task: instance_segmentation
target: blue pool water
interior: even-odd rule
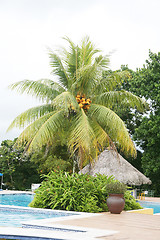
[[[153,212],[154,214],[159,213],[160,213],[160,203],[153,202],[139,201],[140,205],[144,208],[153,208]]]
[[[33,200],[34,196],[31,194],[0,194],[0,228],[1,226],[16,227],[20,227],[22,226],[21,222],[25,222],[26,221],[43,219],[50,218],[69,216],[74,215],[78,215],[73,213],[73,214],[61,211],[47,210],[42,209],[40,210],[27,207],[29,203]],[[6,206],[4,205],[12,205],[10,206]],[[14,206],[18,207],[16,208],[12,207]]]
[[[34,196],[33,194],[0,194],[0,205],[9,205],[18,206],[27,207],[29,203],[33,200]]]
[[[74,215],[74,214],[58,211],[54,212],[56,211],[51,210],[45,211],[44,209],[40,210],[41,211],[35,209],[29,208],[28,209],[20,208],[7,207],[3,206],[5,207],[0,207],[0,226],[20,227],[22,226],[21,222],[25,222],[26,221],[43,219],[50,218],[54,218],[68,216]]]

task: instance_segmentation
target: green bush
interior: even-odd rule
[[[81,174],[81,175],[77,174],[71,175],[69,173],[57,172],[52,172],[47,175],[43,175],[44,180],[41,185],[37,190],[33,201],[31,202],[30,207],[43,208],[63,210],[85,212],[99,212],[108,211],[106,200],[107,196],[106,185],[110,183],[115,181],[113,177],[106,177],[108,176],[98,174],[96,177],[90,176],[86,174],[85,175]],[[127,199],[127,205],[129,204]]]
[[[126,191],[124,195],[125,201],[125,206],[124,210],[129,211],[127,210],[131,210],[142,209],[141,205],[137,202],[136,201],[134,197],[132,196],[130,191]]]
[[[71,175],[69,173],[57,172],[51,172],[50,174],[43,176],[45,179],[40,186],[37,191],[34,199],[30,205],[31,207],[44,208],[75,211],[86,212],[96,212],[107,211],[106,199],[107,195],[106,190],[106,184],[113,181],[113,177],[108,177],[104,175],[100,175],[100,174],[95,177],[87,175],[80,175],[76,173]]]

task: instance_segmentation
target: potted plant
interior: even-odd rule
[[[109,195],[107,199],[107,205],[110,212],[116,214],[120,214],[124,208],[125,204],[124,193],[126,192],[127,188],[128,187],[124,184],[119,182],[120,181],[116,181],[114,182],[108,183],[106,188],[107,190],[107,194]]]

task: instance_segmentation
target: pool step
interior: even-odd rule
[[[79,239],[88,240],[93,240],[98,238],[96,237],[105,237],[114,235],[114,234],[118,232],[116,231],[105,230],[93,228],[86,228],[77,226],[73,226],[58,224],[43,224],[45,225],[39,224],[41,225],[35,224],[24,224],[26,223],[22,224],[22,228],[26,230],[28,229],[29,230],[44,231],[51,232],[53,237],[54,236],[57,235],[55,236],[61,237],[60,240],[64,238],[66,240],[75,240]]]
[[[22,228],[29,228],[38,229],[47,230],[56,231],[71,232],[79,232],[83,233],[87,231],[82,230],[67,228],[61,227],[63,226],[59,227],[55,227],[47,226],[37,225],[23,224],[22,223]]]

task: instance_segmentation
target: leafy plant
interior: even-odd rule
[[[63,171],[57,172],[53,171],[47,175],[43,175],[44,179],[45,179],[37,190],[33,201],[31,202],[30,207],[44,208],[64,210],[72,211],[89,212],[97,212],[108,211],[106,200],[107,196],[106,185],[111,183],[115,181],[113,177],[108,177],[104,175],[99,174],[95,177],[86,174],[84,175],[64,173]]]
[[[108,194],[115,194],[113,193],[118,194],[124,194],[126,192],[127,188],[128,187],[124,184],[119,182],[120,181],[114,181],[116,182],[112,182],[108,184],[107,185],[106,189]]]
[[[85,212],[99,212],[104,211],[104,204],[106,201],[106,194],[105,187],[107,182],[113,181],[113,177],[108,177],[101,175],[97,175],[97,177],[93,177],[88,175],[83,175],[75,174],[69,175],[69,173],[57,172],[51,172],[50,174],[43,176],[46,179],[42,183],[40,188],[36,192],[36,194],[34,199],[30,206],[33,207],[49,208],[54,209],[69,210]]]
[[[136,201],[134,197],[132,196],[130,191],[126,191],[124,195],[125,201],[125,206],[124,210],[129,211],[127,210],[131,210],[142,209],[141,205],[137,202]]]

